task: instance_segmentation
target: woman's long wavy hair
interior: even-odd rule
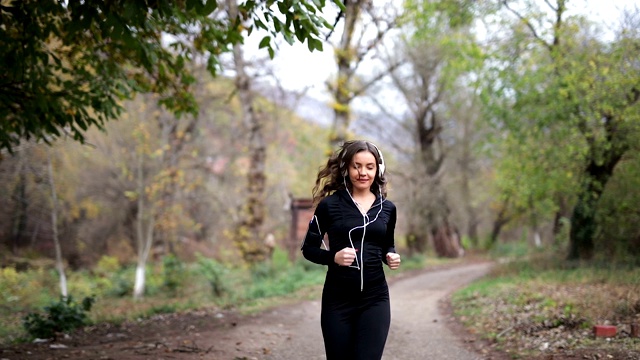
[[[372,192],[383,197],[387,197],[387,182],[385,172],[380,177],[380,164],[384,164],[383,159],[379,150],[374,144],[363,140],[352,140],[346,142],[336,151],[329,158],[326,165],[319,170],[313,191],[313,203],[315,207],[321,200],[337,190],[346,189],[351,192],[354,190],[348,175],[348,169],[355,154],[362,151],[367,151],[371,153],[376,160],[376,173],[374,181],[371,187]]]

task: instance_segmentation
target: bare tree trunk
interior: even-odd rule
[[[461,192],[465,210],[467,217],[466,234],[470,241],[473,247],[477,247],[479,241],[478,228],[479,222],[476,208],[474,207],[471,191],[471,183],[473,155],[471,150],[472,144],[472,137],[473,131],[472,127],[474,115],[462,116],[463,127],[462,132],[462,151],[460,161],[460,168],[462,176]]]
[[[538,223],[538,216],[537,211],[535,208],[533,199],[530,195],[528,209],[530,213],[530,225],[532,233],[532,242],[535,247],[538,248],[542,246],[542,239]]]
[[[425,177],[429,180],[427,188],[431,196],[426,209],[426,220],[431,229],[435,249],[438,256],[445,257],[458,257],[464,255],[457,229],[449,220],[450,211],[446,194],[440,179],[445,157],[444,148],[440,137],[442,126],[432,106],[439,101],[439,94],[432,98],[433,102],[420,106],[415,120],[421,161],[424,165]]]
[[[570,215],[569,207],[568,202],[566,197],[561,195],[557,195],[556,203],[558,204],[559,208],[554,217],[552,232],[552,246],[557,244],[558,237],[563,230],[565,226],[562,219],[568,219]]]
[[[437,109],[445,90],[445,80],[441,78],[440,70],[443,62],[436,48],[430,48],[426,45],[416,47],[407,45],[405,55],[413,70],[408,76],[403,73],[392,73],[391,77],[394,85],[403,96],[411,115],[411,122],[408,126],[418,149],[415,154],[416,172],[420,172],[421,178],[424,182],[420,186],[421,196],[412,198],[417,213],[422,217],[423,225],[432,237],[437,255],[444,257],[458,257],[463,253],[457,227],[450,222],[450,210],[446,193],[441,183],[441,178],[444,172],[444,162],[447,149],[443,143],[441,135],[443,128],[442,121]],[[413,246],[415,250],[427,247],[426,238],[416,237]]]
[[[235,44],[233,48],[233,59],[236,72],[235,82],[242,109],[243,122],[248,131],[249,170],[247,176],[247,199],[242,211],[241,220],[236,230],[234,240],[245,261],[250,264],[255,264],[266,260],[269,250],[265,244],[262,231],[265,215],[265,198],[266,178],[265,174],[266,152],[266,146],[264,137],[263,120],[260,112],[255,109],[255,96],[252,89],[251,79],[246,71],[247,65],[244,58],[241,44]],[[229,18],[238,19],[238,6],[235,0],[227,0]]]
[[[162,167],[167,173],[169,180],[165,181],[165,185],[161,195],[163,200],[163,209],[168,210],[176,205],[176,198],[180,181],[178,163],[183,150],[192,137],[198,122],[198,116],[186,118],[181,118],[179,122],[174,116],[165,112],[158,112],[156,119],[159,128],[162,135],[162,146],[167,151],[163,151],[160,161]],[[174,253],[174,244],[178,236],[177,230],[175,226],[169,229],[164,229],[163,233],[155,235],[155,242],[163,244],[163,253]],[[185,126],[180,126],[185,123]]]
[[[396,24],[396,15],[384,10],[378,14],[372,0],[353,0],[344,2],[345,8],[343,15],[344,21],[343,31],[338,45],[334,47],[337,69],[337,75],[334,83],[328,84],[329,90],[333,96],[334,122],[329,141],[333,150],[347,140],[351,117],[351,104],[353,100],[364,93],[374,84],[399,66],[399,63],[389,64],[387,68],[372,76],[358,78],[356,72],[366,56],[379,48],[385,36]],[[367,37],[376,34],[371,38]]]
[[[595,156],[591,159],[585,171],[586,175],[578,195],[578,201],[573,210],[571,218],[570,243],[569,248],[568,260],[588,260],[592,258],[594,254],[595,245],[594,240],[596,232],[597,226],[596,218],[598,202],[604,192],[605,186],[611,177],[615,167],[622,157],[626,149],[617,149],[612,146],[613,150],[609,150],[596,161]],[[600,160],[602,158],[606,159],[604,161]]]
[[[13,196],[16,210],[14,212],[11,236],[11,249],[13,255],[17,255],[18,249],[22,244],[25,235],[28,218],[28,214],[27,210],[28,202],[26,195],[26,176],[24,168],[24,156],[20,151],[14,156],[18,157],[18,163],[16,171],[17,182],[13,192]]]
[[[65,298],[68,296],[67,283],[61,251],[58,235],[58,225],[57,227],[58,220],[57,216],[58,206],[57,196],[54,178],[52,159],[51,153],[49,151],[48,158],[48,174],[51,193],[51,199],[52,203],[51,210],[51,218],[53,239],[56,259],[56,266],[59,276],[61,295]]]
[[[509,200],[507,198],[503,203],[501,208],[494,222],[492,230],[490,237],[490,242],[487,246],[492,247],[497,243],[498,238],[503,226],[507,224],[510,220],[507,214],[508,204]]]
[[[459,233],[455,227],[450,225],[445,218],[440,226],[432,228],[432,234],[434,241],[434,245],[437,255],[444,257],[455,258],[463,256],[465,252],[462,246]]]
[[[147,210],[145,205],[146,201],[145,196],[145,183],[143,166],[144,162],[144,153],[140,152],[137,159],[137,172],[138,188],[136,228],[137,258],[133,296],[135,300],[143,297],[145,289],[146,275],[146,265],[153,242],[154,216]]]
[[[427,249],[429,234],[424,223],[423,205],[426,200],[425,197],[424,184],[419,177],[405,176],[404,175],[407,186],[406,187],[410,201],[407,202],[408,209],[407,214],[407,225],[406,240],[409,255],[424,254]]]
[[[353,98],[352,80],[355,72],[355,50],[354,37],[357,24],[360,18],[362,4],[364,0],[345,1],[344,20],[344,29],[338,46],[335,52],[336,61],[338,70],[336,83],[333,86],[332,92],[334,99],[334,122],[330,142],[333,149],[347,140],[347,133],[350,121],[350,105]]]
[[[450,211],[446,194],[440,182],[439,175],[436,174],[430,181],[429,191],[431,195],[431,200],[427,203],[425,220],[430,229],[436,254],[441,257],[454,258],[459,257],[464,255],[464,251],[458,230],[456,226],[450,223]]]

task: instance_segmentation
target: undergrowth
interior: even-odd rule
[[[120,265],[115,258],[104,256],[94,269],[67,273],[70,297],[66,300],[57,299],[58,293],[55,271],[43,268],[19,272],[12,268],[0,269],[0,344],[24,341],[34,337],[49,337],[56,333],[69,331],[84,324],[105,322],[116,323],[164,314],[207,308],[234,309],[243,312],[254,312],[287,300],[318,298],[327,268],[302,259],[292,263],[284,251],[276,249],[270,261],[253,268],[220,262],[197,255],[196,262],[186,263],[171,255],[147,267],[146,287],[143,299],[135,301],[132,296],[136,268]],[[44,320],[52,312],[71,316],[61,323],[71,325],[73,318],[81,321],[68,327],[55,325]],[[402,270],[424,268],[426,261],[424,257],[404,258]],[[85,311],[80,304],[74,303],[74,299],[91,298],[91,304]],[[53,332],[33,333],[34,324],[42,328],[50,327]],[[25,318],[31,319],[29,327],[25,325]]]
[[[452,300],[455,315],[473,332],[478,334],[505,349],[528,355],[552,351],[592,347],[605,347],[618,346],[640,352],[640,339],[630,339],[629,334],[631,324],[640,322],[640,268],[628,264],[604,265],[599,262],[572,264],[551,256],[540,256],[512,261],[496,266],[490,276],[454,293]],[[593,325],[615,325],[618,329],[618,335],[611,339],[594,338],[592,332]]]
[[[74,300],[72,296],[61,297],[60,300],[44,308],[44,313],[33,312],[24,317],[23,322],[24,328],[30,339],[43,338],[41,339],[54,338],[60,333],[66,333],[90,323],[87,313],[90,311],[95,299],[92,297],[86,297],[79,303]]]

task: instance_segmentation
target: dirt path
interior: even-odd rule
[[[483,263],[434,272],[428,272],[393,284],[391,288],[392,310],[392,326],[389,337],[388,345],[385,350],[384,360],[418,359],[461,360],[480,359],[479,355],[471,352],[463,346],[461,336],[454,334],[446,324],[447,320],[440,310],[438,303],[453,291],[486,274],[491,266],[487,263]]]
[[[411,359],[468,360],[481,359],[481,356],[467,349],[463,344],[461,338],[453,334],[439,308],[439,302],[454,290],[485,274],[491,265],[484,263],[436,271],[431,271],[393,282],[390,287],[390,293],[392,308],[392,324],[383,360],[406,360]],[[325,359],[319,320],[320,306],[319,302],[303,303],[299,308],[299,321],[287,324],[289,336],[286,341],[278,343],[272,350],[272,354],[263,358],[270,360]],[[275,315],[274,320],[279,318]]]
[[[52,343],[22,345],[16,348],[0,349],[0,360],[89,359],[139,360],[146,359],[267,360],[307,360],[324,359],[323,343],[319,323],[320,301],[309,301],[293,305],[280,307],[256,316],[239,317],[231,313],[192,312],[188,314],[159,316],[149,321],[112,327],[104,325],[87,329],[69,338]],[[484,358],[463,343],[464,336],[454,333],[441,309],[441,301],[454,290],[485,274],[491,266],[485,263],[477,263],[445,269],[428,271],[417,275],[391,281],[392,324],[383,360],[439,359],[472,360]]]

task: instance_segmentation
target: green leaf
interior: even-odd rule
[[[281,25],[283,25],[279,19],[275,18],[273,20],[275,31],[279,33],[282,32],[283,26]]]
[[[323,49],[323,44],[320,40],[310,37],[307,39],[308,45],[308,49],[311,51],[317,50],[322,51]]]
[[[286,42],[291,45],[295,42],[295,39],[293,37],[291,32],[289,31],[287,31],[283,33],[283,36]]]
[[[260,19],[256,19],[254,22],[255,25],[259,28],[266,30],[268,29],[266,25]]]
[[[252,25],[247,28],[229,25],[226,20],[209,16],[218,8],[216,0],[185,0],[181,2],[159,0],[138,2],[134,1],[115,2],[118,6],[104,6],[103,2],[71,2],[51,1],[47,2],[27,1],[11,7],[11,18],[0,31],[4,36],[0,59],[4,68],[13,68],[19,61],[29,66],[21,76],[28,92],[6,97],[6,101],[0,103],[0,114],[7,114],[20,108],[17,118],[26,119],[21,123],[0,126],[0,149],[11,150],[15,137],[43,139],[58,134],[63,125],[78,133],[117,117],[122,108],[116,104],[140,91],[179,97],[173,102],[181,102],[176,111],[191,111],[192,103],[185,94],[167,94],[179,88],[186,91],[193,80],[189,64],[197,55],[207,52],[211,54],[208,69],[213,75],[220,68],[219,57],[258,29],[266,30],[267,35],[260,43],[260,48],[266,48],[273,59],[275,52],[273,46],[279,36],[290,44],[318,35],[320,27],[329,28],[326,20],[314,14],[324,6],[325,0],[267,0],[263,2],[249,0],[240,5],[241,19],[252,19]],[[59,39],[60,46],[45,50],[40,46],[53,38]],[[166,47],[160,44],[158,37],[162,32],[173,39]],[[196,39],[200,44],[193,48],[185,46],[186,39]],[[308,45],[312,49],[321,49],[322,43],[312,40]],[[6,80],[10,82],[16,81],[17,74],[9,74]],[[65,99],[59,94],[64,91]]]
[[[204,16],[208,16],[212,13],[217,9],[217,1],[215,0],[207,0],[205,5],[200,13],[200,15]]]
[[[259,49],[260,48],[270,47],[271,38],[270,36],[266,36],[260,41],[259,45]]]
[[[287,14],[288,10],[288,6],[284,3],[285,2],[279,1],[277,5],[277,6],[279,10],[282,14]]]

